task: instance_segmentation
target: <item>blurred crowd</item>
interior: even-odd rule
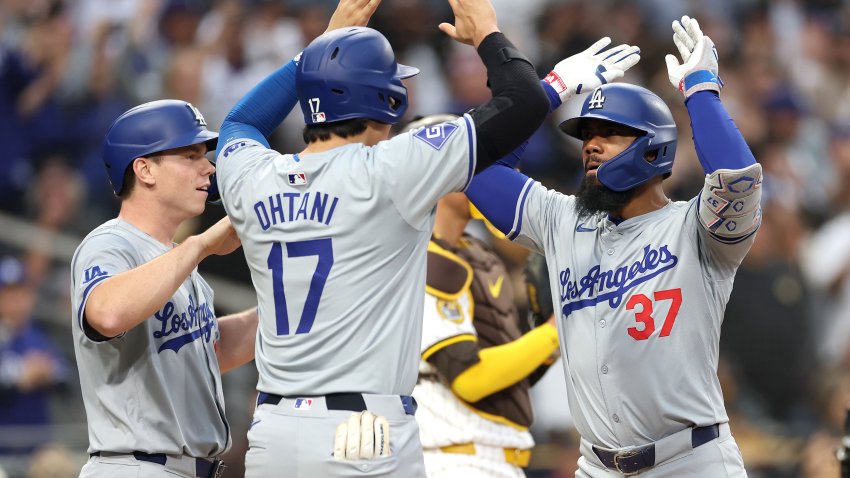
[[[752,478],[837,478],[839,465],[835,457],[850,400],[850,3],[840,0],[630,0],[493,0],[503,31],[536,63],[541,77],[560,60],[584,49],[601,36],[642,47],[642,60],[623,80],[648,87],[663,97],[674,112],[681,135],[673,176],[664,183],[670,196],[688,200],[700,190],[704,178],[694,150],[682,97],[669,83],[663,57],[674,50],[669,22],[685,14],[694,15],[717,46],[724,89],[721,97],[764,169],[763,226],[737,277],[723,326],[719,371],[733,430]],[[96,225],[116,215],[118,206],[104,172],[100,147],[105,130],[120,113],[140,103],[161,98],[185,99],[200,108],[213,130],[239,98],[266,75],[289,60],[325,29],[334,0],[0,0],[0,363],[0,477],[75,477],[86,456],[87,437],[70,335],[69,258],[77,242]],[[489,98],[484,68],[474,50],[447,40],[436,25],[452,18],[444,0],[385,0],[370,24],[388,36],[401,61],[423,71],[407,85],[416,92],[408,114],[461,113]],[[578,440],[570,425],[562,377],[554,382],[534,395],[539,411],[534,431],[538,444],[528,476],[573,477]],[[558,118],[577,105],[568,104],[534,135],[524,156],[523,170],[546,185],[568,193],[576,189],[582,173],[577,143],[557,132]],[[248,366],[224,378],[234,439],[228,476],[239,476],[256,372]],[[206,273],[251,286],[243,255],[237,253],[202,264]],[[282,152],[302,149],[300,112],[296,110],[271,137],[272,146]],[[199,221],[186,225],[186,234],[207,226],[225,213],[212,205]],[[520,271],[525,254],[505,244],[498,246],[514,269]],[[236,310],[225,290],[217,290],[219,314]]]

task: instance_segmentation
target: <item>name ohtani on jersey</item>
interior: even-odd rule
[[[634,262],[612,270],[602,270],[600,265],[593,266],[586,274],[579,278],[574,277],[570,267],[559,271],[560,295],[563,316],[568,317],[571,312],[603,302],[608,301],[611,308],[616,308],[621,304],[624,294],[629,290],[675,267],[679,261],[678,257],[670,251],[667,245],[663,245],[657,248],[648,245],[643,248],[643,256]]]
[[[275,194],[269,197],[264,201],[259,201],[255,203],[253,208],[260,227],[265,231],[277,224],[302,220],[308,220],[329,225],[332,219],[338,203],[338,197],[316,191],[314,192],[307,191],[302,193],[298,192],[288,192]]]

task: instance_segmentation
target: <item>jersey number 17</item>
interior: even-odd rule
[[[330,238],[285,243],[286,247],[287,257],[297,257],[318,256],[318,262],[311,281],[300,320],[294,334],[305,334],[311,330],[327,278],[334,262],[333,255],[332,242]],[[279,242],[274,242],[267,260],[267,266],[272,271],[273,291],[277,331],[277,335],[289,335],[290,331],[283,278],[283,244]]]

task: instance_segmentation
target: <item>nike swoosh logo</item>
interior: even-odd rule
[[[255,425],[261,421],[261,419],[260,419],[253,421],[249,426],[249,430]]]
[[[495,298],[498,298],[501,292],[502,287],[504,280],[504,276],[500,276],[493,285],[488,280],[488,286],[491,296]]]
[[[596,228],[588,228],[584,227],[583,223],[581,224],[579,224],[576,228],[576,232],[591,232],[596,230]]]

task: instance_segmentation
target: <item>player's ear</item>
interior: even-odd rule
[[[154,162],[153,158],[149,157],[140,157],[133,160],[132,167],[136,177],[140,182],[146,185],[151,186],[155,185],[156,179],[152,169]]]

